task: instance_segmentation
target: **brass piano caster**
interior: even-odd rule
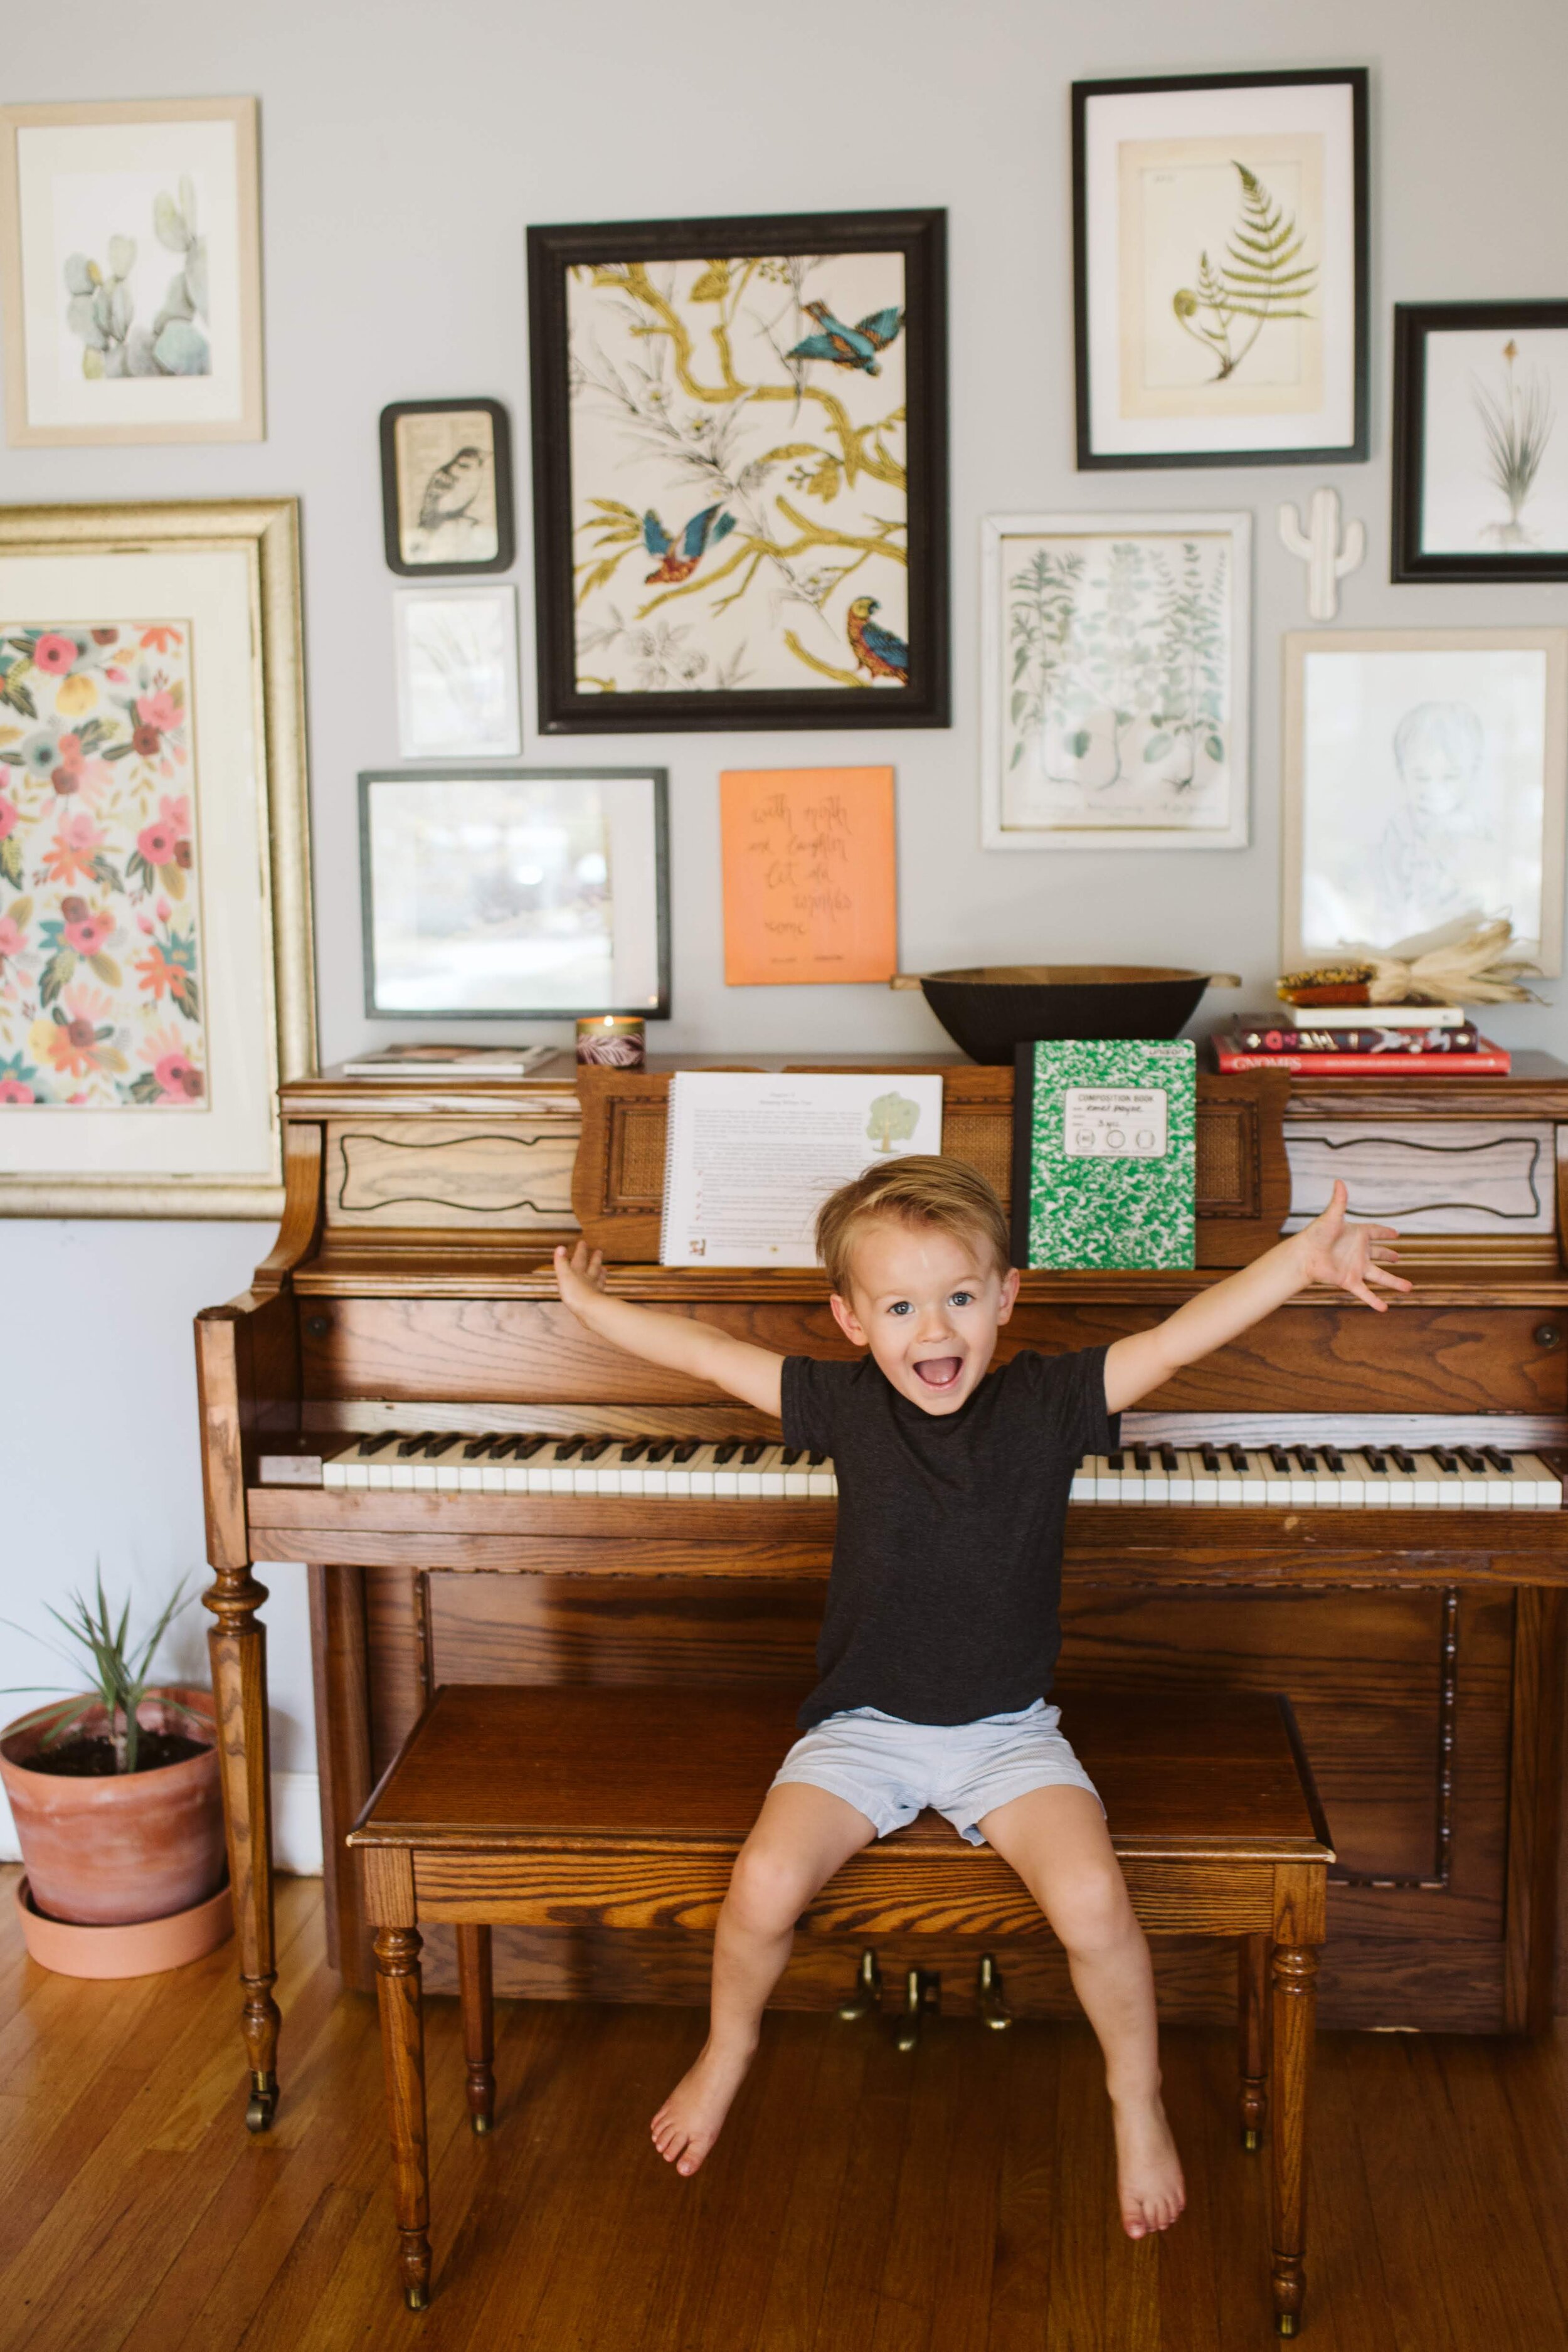
[[[406,2285],[404,2292],[405,2307],[413,2312],[421,2312],[427,2308],[429,2300],[428,2291],[425,2286]]]
[[[1015,2021],[1005,1999],[1001,1976],[992,1955],[986,1952],[980,1958],[977,1996],[980,2013],[987,2026],[997,2031],[1006,2031]]]
[[[861,1955],[854,1988],[851,1993],[838,2007],[837,2014],[844,2022],[853,2022],[868,2014],[875,2014],[880,2008],[881,1982],[875,1950],[868,1947]]]
[[[940,1973],[911,1969],[907,1972],[904,2006],[895,2038],[898,2050],[907,2055],[918,2047],[922,2015],[928,2011],[934,2013],[940,2011]]]
[[[278,2098],[278,2084],[275,2074],[257,2073],[252,2075],[251,2095],[246,2110],[246,2127],[251,2134],[258,2134],[269,2129],[275,2115]]]
[[[1299,2334],[1300,2321],[1296,2314],[1277,2314],[1275,2321],[1275,2331],[1278,2336],[1284,2338],[1295,2337]]]

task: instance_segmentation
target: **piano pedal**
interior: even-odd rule
[[[881,1981],[875,1949],[868,1948],[862,1951],[853,1990],[838,2007],[837,2014],[844,2022],[853,2022],[867,2015],[878,2012],[880,2007]]]
[[[251,2095],[246,2112],[246,2128],[256,2135],[268,2129],[274,2118],[278,2098],[278,2086],[276,2075],[268,2073],[253,2073]]]
[[[982,1954],[979,1965],[977,1994],[979,2011],[987,2026],[997,2031],[1008,2030],[1014,2021],[1014,2017],[1005,2000],[1002,1979],[992,1954]]]
[[[919,2042],[922,2017],[925,2012],[940,2013],[941,1978],[939,1972],[910,1969],[906,1975],[905,2002],[895,2037],[897,2050],[906,2054],[914,2052]]]

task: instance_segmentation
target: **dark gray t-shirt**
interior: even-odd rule
[[[953,1725],[1024,1708],[1049,1691],[1057,1654],[1063,1527],[1072,1474],[1082,1454],[1110,1452],[1119,1441],[1104,1397],[1104,1347],[1049,1357],[1025,1350],[989,1372],[955,1414],[930,1415],[891,1386],[869,1356],[851,1362],[788,1356],[783,1365],[782,1410],[784,1444],[832,1454],[838,1482],[837,1531],[827,1598],[816,1654],[820,1680],[796,1716],[802,1731],[842,1709],[868,1706],[911,1722]]]

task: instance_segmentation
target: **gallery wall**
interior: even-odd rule
[[[1279,635],[1307,625],[1304,569],[1279,542],[1275,509],[1328,480],[1368,531],[1368,560],[1344,584],[1338,625],[1352,628],[1568,622],[1568,587],[1391,586],[1388,577],[1390,309],[1393,301],[1563,296],[1568,241],[1559,114],[1568,78],[1568,16],[1558,0],[1323,1],[1311,15],[1237,0],[1108,0],[1089,16],[1066,0],[911,0],[881,17],[813,0],[766,9],[755,0],[612,0],[573,13],[542,0],[384,0],[373,15],[345,0],[276,0],[264,11],[78,0],[68,25],[25,12],[7,26],[5,94],[12,100],[256,94],[260,100],[268,437],[258,445],[0,451],[0,501],[60,501],[292,492],[302,500],[321,1047],[330,1060],[401,1033],[362,1013],[355,772],[397,761],[391,593],[382,554],[376,416],[388,400],[486,394],[508,404],[517,442],[526,758],[542,750],[533,725],[522,227],[527,222],[942,205],[949,207],[954,724],[947,730],[617,737],[614,757],[670,770],[674,1017],[655,1047],[925,1050],[946,1045],[920,996],[873,988],[725,989],[721,956],[717,780],[721,767],[890,761],[897,769],[901,963],[910,970],[985,960],[1165,961],[1240,971],[1259,1003],[1278,964]],[[1076,475],[1073,456],[1068,85],[1075,77],[1356,64],[1372,69],[1372,461],[1363,466]],[[978,818],[977,529],[984,512],[1162,507],[1250,507],[1256,518],[1252,846],[1166,856],[983,853]],[[202,1557],[191,1315],[241,1287],[268,1238],[259,1226],[0,1223],[0,1614],[27,1630],[0,1637],[5,1683],[47,1679],[44,1603],[94,1572],[153,1598]],[[268,1570],[277,1764],[286,1772],[283,1858],[310,1862],[310,1700],[301,1570]],[[1553,1004],[1502,1009],[1488,1025],[1512,1046],[1568,1045]],[[187,1612],[172,1662],[200,1666],[200,1612]],[[604,759],[605,737],[551,740],[550,758]]]

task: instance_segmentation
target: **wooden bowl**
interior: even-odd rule
[[[1179,968],[1128,966],[1016,966],[962,968],[918,975],[918,982],[936,1016],[963,1050],[982,1065],[1011,1064],[1017,1044],[1044,1040],[1163,1039],[1176,1036],[1192,1016],[1212,979],[1236,984],[1229,977]]]

